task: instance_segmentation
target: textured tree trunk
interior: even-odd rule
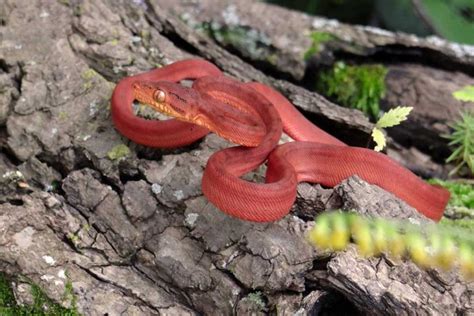
[[[307,184],[299,185],[297,202],[291,214],[276,223],[257,224],[240,221],[224,215],[203,197],[200,188],[202,171],[210,154],[230,145],[213,135],[188,148],[171,151],[141,147],[122,137],[114,128],[110,118],[109,102],[114,85],[120,78],[185,58],[197,56],[210,60],[230,75],[244,81],[257,80],[279,89],[301,110],[317,123],[352,145],[366,144],[372,125],[361,112],[340,107],[301,85],[307,69],[302,56],[310,44],[308,34],[312,30],[325,30],[340,39],[325,48],[327,58],[339,57],[354,61],[383,62],[389,67],[387,105],[402,103],[416,107],[411,123],[392,135],[403,144],[417,146],[426,152],[446,151],[446,144],[438,135],[461,109],[469,106],[448,97],[453,90],[474,80],[474,49],[433,38],[427,39],[370,28],[350,26],[251,1],[106,1],[0,0],[0,266],[0,271],[8,275],[19,302],[31,301],[26,278],[37,284],[54,300],[66,306],[72,303],[63,296],[66,284],[71,284],[79,312],[85,315],[193,315],[269,314],[289,315],[344,311],[356,314],[474,314],[473,284],[465,282],[454,273],[421,270],[409,262],[395,263],[385,258],[361,259],[353,249],[331,256],[317,251],[306,242],[304,235],[311,225],[311,218],[320,211],[336,208],[353,209],[363,214],[427,220],[399,199],[353,176],[331,190]],[[233,43],[225,43],[196,30],[201,22],[241,27],[258,36],[259,53],[253,55]],[[431,172],[443,172],[438,165],[413,162],[411,167],[425,170],[433,165]]]

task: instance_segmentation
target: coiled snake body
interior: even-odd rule
[[[143,145],[168,148],[187,145],[205,136],[210,130],[231,141],[241,145],[216,152],[209,159],[202,179],[202,191],[209,200],[222,211],[244,220],[265,222],[277,220],[286,215],[295,201],[297,183],[303,181],[332,186],[355,174],[371,184],[375,184],[397,196],[431,219],[439,220],[449,199],[449,192],[439,187],[430,185],[385,155],[368,149],[348,146],[320,129],[304,118],[285,97],[269,87],[259,83],[244,84],[223,75],[221,71],[211,63],[198,59],[185,60],[135,76],[125,78],[117,84],[112,97],[112,118],[117,129],[128,138]],[[172,120],[162,121],[146,120],[133,115],[132,103],[135,98],[161,112],[177,118]],[[254,183],[243,180],[241,176],[259,166],[267,160],[266,183]],[[277,145],[283,130],[296,141]],[[195,79],[191,88],[183,87],[178,82],[184,79]]]

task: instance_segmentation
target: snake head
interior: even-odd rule
[[[177,83],[165,81],[138,81],[133,84],[134,98],[140,102],[151,107],[155,110],[172,117],[185,121],[192,122],[197,112],[198,108],[197,103],[200,95],[192,89],[184,87]]]
[[[166,81],[137,81],[133,85],[135,99],[162,113],[182,121],[188,122],[202,126],[214,132],[224,138],[232,142],[243,145],[252,147],[257,146],[261,143],[266,131],[259,117],[255,117],[232,106],[212,98],[206,94],[202,95],[194,89],[185,87],[177,83]]]

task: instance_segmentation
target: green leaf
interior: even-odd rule
[[[456,91],[452,94],[454,98],[460,101],[467,102],[474,102],[474,86],[465,86],[465,87],[461,89]]]
[[[401,106],[391,109],[387,112],[380,118],[376,124],[377,128],[385,128],[395,126],[399,124],[403,121],[406,120],[407,116],[409,115],[413,108],[411,107],[402,107]]]
[[[374,128],[371,135],[376,144],[376,147],[373,149],[378,152],[382,150],[385,147],[386,143],[386,139],[381,129],[374,127]]]

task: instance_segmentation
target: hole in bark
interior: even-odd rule
[[[12,205],[16,206],[20,206],[24,205],[24,204],[23,200],[19,199],[9,199],[8,202],[9,203]]]
[[[321,270],[325,271],[327,270],[327,266],[328,262],[333,258],[329,256],[327,258],[323,258],[315,261],[313,262],[313,266],[312,270]]]
[[[98,128],[97,126],[96,132],[100,134],[105,132],[107,129],[105,126],[99,126]]]
[[[119,163],[119,173],[120,181],[124,184],[130,181],[136,181],[143,180],[144,176],[138,171],[138,169],[133,166],[130,166],[128,160],[124,160]]]
[[[0,59],[0,70],[1,70],[6,73],[10,72],[8,70],[9,68],[5,60],[4,59]]]
[[[161,34],[162,35],[166,36],[176,47],[184,51],[186,51],[190,53],[195,55],[199,55],[199,51],[191,44],[184,39],[176,33],[170,32],[165,29]]]
[[[327,315],[356,315],[354,316],[362,315],[350,301],[345,297],[341,294],[336,292],[329,292],[328,294],[321,297],[313,306],[309,311],[307,315],[316,315],[320,316]]]
[[[367,143],[371,136],[367,134],[360,130],[348,128],[348,127],[333,121],[332,121],[326,117],[317,115],[314,113],[307,112],[305,111],[301,111],[304,115],[308,119],[320,128],[329,133],[341,140],[352,146],[366,147]]]
[[[2,126],[1,128],[0,126],[0,152],[13,164],[17,166],[21,164],[22,163],[9,148],[7,144],[8,134],[6,128],[6,126]]]

